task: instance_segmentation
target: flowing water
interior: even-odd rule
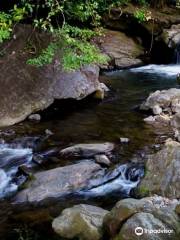
[[[146,154],[154,152],[160,142],[167,137],[169,133],[168,129],[157,129],[144,123],[143,118],[147,117],[146,113],[139,112],[138,107],[146,98],[150,93],[158,89],[166,89],[179,86],[176,81],[176,77],[180,70],[180,66],[176,65],[149,65],[147,66],[128,70],[105,73],[101,76],[101,80],[111,89],[108,95],[101,103],[89,98],[80,102],[68,101],[55,103],[49,110],[42,114],[42,121],[39,123],[34,123],[27,121],[12,127],[7,128],[0,130],[0,196],[3,205],[11,202],[11,196],[18,190],[18,186],[22,184],[25,179],[25,175],[19,171],[19,166],[24,166],[32,172],[72,164],[72,161],[68,161],[63,159],[57,163],[58,151],[67,146],[77,143],[86,143],[110,141],[116,143],[116,149],[112,156],[113,168],[105,171],[103,177],[91,181],[91,188],[87,189],[78,193],[79,196],[85,196],[87,204],[90,198],[95,198],[97,202],[103,200],[104,196],[110,202],[114,192],[116,201],[122,197],[128,197],[132,188],[136,187],[140,179],[143,175],[143,163],[145,160]],[[125,137],[130,139],[129,144],[120,144],[119,137]],[[4,214],[0,209],[0,219]],[[48,134],[50,130],[53,134]]]

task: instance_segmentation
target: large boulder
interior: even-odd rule
[[[38,205],[46,203],[49,203],[49,201],[53,200],[57,201],[58,199],[80,190],[83,188],[87,187],[89,181],[95,174],[101,170],[100,164],[99,165],[87,160],[73,165],[70,165],[49,170],[36,173],[33,178],[29,183],[28,188],[19,192],[15,197],[14,202],[16,204],[30,205],[30,204],[34,205]]]
[[[74,207],[66,209],[62,211],[61,215],[53,220],[52,226],[55,232],[62,237],[69,239],[72,239],[77,238],[83,240],[101,240],[103,231],[102,233],[103,220],[104,216],[109,212],[99,207],[98,207],[82,204],[78,205],[75,205]]]
[[[106,142],[104,143],[95,143],[83,144],[79,144],[63,149],[60,151],[60,155],[66,157],[92,157],[98,154],[103,154],[111,152],[114,148],[114,144],[112,143]]]
[[[109,67],[122,68],[127,68],[135,66],[140,65],[142,64],[142,60],[140,58],[141,55],[143,55],[143,48],[131,38],[125,35],[124,33],[116,31],[106,30],[103,38],[101,38],[99,45],[102,51],[110,57],[111,61],[109,65],[111,66]]]
[[[135,234],[135,229],[139,227],[141,228],[140,231],[144,231],[144,233],[141,237],[141,239],[156,239],[155,237],[159,237],[158,239],[166,239],[164,234],[147,233],[148,231],[162,229],[168,229],[172,231],[168,239],[178,239],[179,233],[180,228],[178,215],[175,213],[175,209],[179,202],[176,199],[172,200],[158,196],[150,197],[144,198],[139,200],[130,198],[119,201],[111,211],[105,216],[104,221],[104,228],[107,234],[110,238],[118,240],[133,239],[139,239],[139,236]],[[138,234],[138,228],[137,231]]]
[[[179,172],[180,166],[180,143],[170,140],[165,143],[164,148],[157,153],[149,156],[147,161],[146,164],[146,173],[144,179],[140,182],[138,190],[138,192],[141,196],[143,195],[156,193],[169,198],[180,198],[180,170]]]
[[[0,79],[0,93],[1,97],[0,106],[0,126],[6,126],[14,124],[23,120],[32,113],[47,108],[56,99],[75,99],[79,100],[97,91],[104,91],[101,86],[98,80],[99,74],[99,67],[94,65],[90,66],[86,66],[76,71],[66,72],[61,69],[60,59],[55,59],[53,63],[42,67],[37,67],[27,64],[27,60],[33,57],[32,53],[35,49],[38,53],[50,43],[50,37],[44,33],[38,33],[33,30],[31,26],[25,25],[20,25],[15,28],[13,39],[5,45],[1,46],[0,51],[6,49],[5,55],[0,58],[0,70],[1,74]],[[29,48],[33,45],[33,49]]]

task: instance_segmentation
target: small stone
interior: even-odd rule
[[[155,121],[155,117],[154,116],[150,116],[144,119],[144,121],[148,123],[154,123]]]
[[[41,119],[41,118],[40,114],[33,114],[29,116],[28,119],[32,121],[40,121]]]
[[[100,89],[96,91],[94,95],[94,98],[102,100],[104,99],[104,90],[102,89]]]
[[[51,130],[47,129],[45,130],[45,134],[51,136],[49,135],[53,135],[53,132]]]
[[[154,115],[158,115],[162,113],[162,109],[159,105],[155,105],[153,108],[153,111]]]
[[[130,139],[129,141],[129,138],[127,138],[121,137],[120,140],[121,143],[129,143]]]
[[[109,167],[111,164],[111,162],[107,156],[102,154],[103,155],[96,155],[95,158],[96,163],[100,164],[101,166],[101,164]]]

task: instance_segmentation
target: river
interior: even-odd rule
[[[142,166],[148,153],[152,153],[157,150],[164,138],[171,133],[165,128],[158,129],[146,124],[143,120],[147,113],[141,112],[137,109],[150,93],[156,90],[166,89],[174,87],[179,88],[175,78],[180,71],[179,65],[148,65],[148,66],[127,70],[102,73],[100,79],[111,89],[102,103],[90,97],[79,102],[71,101],[72,100],[56,102],[46,111],[42,113],[42,120],[38,123],[28,121],[6,128],[0,130],[0,195],[1,201],[0,218],[1,228],[7,227],[7,239],[20,239],[21,234],[25,234],[26,230],[20,230],[21,223],[16,222],[11,225],[7,224],[3,225],[5,221],[4,210],[10,206],[11,200],[18,190],[18,186],[24,183],[26,179],[24,172],[19,170],[19,166],[25,167],[27,171],[33,173],[38,171],[67,165],[73,162],[69,160],[56,161],[59,149],[77,143],[112,142],[116,144],[116,151],[112,157],[113,167],[110,172],[113,176],[117,171],[121,172],[121,177],[113,177],[114,181],[105,181],[101,186],[93,188],[89,191],[83,191],[80,195],[85,196],[84,202],[89,203],[92,197],[96,197],[95,203],[99,204],[98,201],[103,202],[103,207],[108,206],[111,202],[112,193],[116,192],[113,203],[124,196],[128,196],[131,189],[137,185],[139,179],[131,181],[127,174],[123,175],[128,165],[128,172],[132,170],[131,165],[135,162],[140,165],[133,165],[137,175],[142,175]],[[120,144],[120,137],[129,138],[130,142],[127,144]],[[45,234],[36,230],[37,239],[45,239]],[[35,236],[31,232],[27,234]],[[121,191],[116,191],[121,187]],[[47,239],[56,239],[52,237]],[[11,218],[11,210],[9,215]]]

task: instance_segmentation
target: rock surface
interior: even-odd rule
[[[92,157],[98,154],[102,154],[111,152],[114,148],[114,144],[112,143],[107,142],[105,143],[101,143],[83,144],[78,144],[64,149],[60,151],[61,156],[68,157]]]
[[[144,239],[142,240],[149,239],[178,239],[180,231],[179,219],[177,214],[175,213],[175,209],[178,204],[178,200],[171,200],[159,196],[150,197],[144,198],[140,200],[130,198],[119,201],[111,211],[105,216],[104,221],[104,229],[106,230],[109,237],[115,240],[120,240]],[[140,227],[144,230],[168,229],[172,231],[170,235],[160,234],[152,234],[154,233],[149,234],[144,232],[144,234],[138,237],[135,233],[135,227]]]
[[[83,162],[72,165],[57,168],[50,170],[40,172],[35,174],[33,180],[29,184],[28,188],[19,192],[16,196],[14,200],[14,204],[22,204],[27,205],[31,204],[36,205],[42,204],[50,201],[51,200],[58,200],[59,198],[78,191],[87,186],[90,179],[101,169],[100,165],[96,164],[91,161],[83,161]]]
[[[155,116],[151,116],[144,119],[146,122],[151,123],[157,123],[170,124],[170,122],[174,115],[175,114],[180,112],[180,89],[172,88],[173,89],[164,90],[160,91],[158,90],[151,94],[149,96],[144,103],[141,104],[140,109],[146,111],[150,109]],[[173,126],[173,122],[171,125]]]
[[[157,153],[149,156],[147,161],[146,164],[146,174],[144,178],[141,182],[139,186],[139,191],[140,195],[154,193],[170,198],[180,198],[180,170],[179,172],[180,166],[180,143],[171,140],[166,142],[164,148]]]
[[[143,63],[142,62],[139,57],[144,54],[143,53],[143,48],[139,45],[131,38],[127,37],[124,33],[115,31],[107,30],[105,32],[105,37],[100,41],[99,45],[102,51],[110,57],[111,61],[109,65],[111,66],[109,67],[122,68],[128,68],[134,66],[140,65]]]
[[[55,232],[62,237],[69,239],[74,239],[76,236],[78,239],[85,240],[101,240],[102,238],[102,232],[103,220],[104,216],[108,213],[108,211],[98,207],[82,204],[78,205],[75,205],[74,207],[63,210],[60,216],[54,219],[52,226]]]
[[[180,24],[176,24],[178,25],[173,25],[169,28],[171,29],[164,29],[162,35],[162,37],[164,41],[168,46],[169,48],[173,48],[173,49],[177,47],[180,43]]]
[[[79,100],[101,89],[101,86],[98,80],[99,74],[99,68],[93,65],[84,67],[77,71],[65,72],[61,69],[59,60],[54,60],[53,64],[42,67],[38,67],[32,66],[26,63],[28,59],[34,57],[29,51],[25,52],[27,48],[27,42],[31,39],[31,45],[36,46],[38,52],[39,44],[43,48],[49,41],[49,36],[38,33],[32,34],[33,30],[29,25],[20,25],[15,28],[14,33],[16,37],[9,42],[6,50],[6,54],[0,59],[0,73],[1,71],[0,82],[1,87],[0,90],[1,99],[0,104],[0,126],[7,126],[12,125],[23,120],[32,113],[47,108],[56,99],[66,99],[70,98]],[[37,43],[37,38],[40,41]]]

